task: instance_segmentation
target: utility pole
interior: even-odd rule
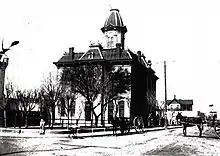
[[[11,50],[10,48],[20,43],[18,42],[20,41],[13,41],[9,47],[8,48],[4,48],[3,41],[2,39],[2,45],[1,49],[2,48],[0,52],[0,127],[4,127],[3,126],[7,127],[7,123],[6,118],[7,117],[6,112],[5,105],[6,107],[4,92],[5,73],[6,69],[8,65],[9,59],[5,53],[10,50]]]
[[[165,129],[167,129],[167,90],[166,77],[166,61],[164,61],[164,78],[165,92],[165,104],[164,102],[165,106]]]

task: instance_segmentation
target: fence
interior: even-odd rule
[[[95,127],[95,120],[91,121],[92,120],[88,121],[84,120],[86,119],[71,119],[70,117],[69,122],[70,127],[72,125],[77,125],[83,127]],[[57,118],[56,117],[54,126],[57,127],[55,126],[67,127],[68,125],[68,119],[66,118]],[[110,126],[111,124],[107,121],[109,120],[104,120],[105,127],[106,126]],[[101,124],[101,122],[99,119],[98,123],[98,127],[99,127],[103,126]]]

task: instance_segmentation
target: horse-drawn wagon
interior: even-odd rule
[[[134,128],[138,133],[143,132],[144,125],[143,120],[143,118],[141,117],[134,117],[134,118],[132,121],[130,118],[122,117],[115,117],[111,122],[111,123],[113,126],[113,135],[116,135],[117,130],[121,130],[120,131],[122,135],[125,134],[129,133],[131,128]]]
[[[217,136],[220,138],[220,120],[217,120],[217,115],[210,116],[205,122],[205,119],[204,118],[200,116],[192,117],[182,116],[181,112],[180,114],[179,112],[176,117],[177,121],[179,121],[183,126],[183,133],[185,137],[187,133],[187,127],[193,126],[197,126],[199,130],[199,136],[202,136],[203,126],[204,123],[207,123],[207,126],[213,128],[214,128],[214,130]]]

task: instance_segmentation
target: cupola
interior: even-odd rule
[[[111,49],[116,48],[116,44],[119,43],[120,43],[122,47],[120,48],[124,49],[124,37],[127,30],[126,26],[124,24],[118,9],[112,9],[110,10],[110,14],[107,18],[104,24],[104,27],[101,28],[102,33],[103,31],[104,37],[104,43],[103,48],[106,49]]]

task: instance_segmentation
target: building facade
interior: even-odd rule
[[[119,94],[120,98],[116,98],[108,103],[103,117],[106,124],[110,122],[114,116],[127,117],[132,119],[136,116],[140,116],[143,117],[145,123],[147,123],[148,117],[150,112],[156,103],[156,82],[159,78],[155,75],[155,71],[151,67],[151,61],[147,61],[144,55],[139,51],[136,53],[128,49],[125,49],[125,35],[127,31],[127,28],[124,24],[118,9],[111,9],[110,14],[106,20],[101,30],[103,34],[103,43],[94,43],[90,45],[88,51],[84,52],[75,52],[73,47],[69,48],[69,53],[68,53],[61,57],[61,59],[54,63],[58,69],[71,68],[78,66],[82,66],[90,64],[95,65],[100,65],[104,69],[108,65],[114,66],[115,70],[120,68],[127,71],[130,76],[130,88],[127,92]],[[85,111],[87,106],[86,103],[86,98],[79,94],[78,94],[75,101],[74,107],[71,118],[75,120],[78,119],[83,122],[88,119],[89,121],[94,119],[92,113]],[[106,101],[105,96],[106,95],[100,94],[94,102],[93,105],[97,105]],[[57,108],[58,115],[65,117],[64,109],[61,107]],[[103,111],[101,105],[94,110],[97,112]],[[103,69],[102,77],[104,80],[107,73]]]
[[[176,117],[178,112],[179,112],[184,116],[197,116],[198,114],[197,110],[195,113],[193,110],[193,100],[191,99],[184,100],[182,99],[177,99],[175,95],[174,94],[174,99],[172,100],[167,100],[167,107],[168,105],[167,112],[168,124],[170,125],[177,124]]]
[[[8,58],[3,58],[1,53],[0,58],[0,127],[1,127],[5,126],[5,122],[6,114],[4,108],[5,108],[4,93],[4,89],[5,75],[5,71],[8,65]]]

